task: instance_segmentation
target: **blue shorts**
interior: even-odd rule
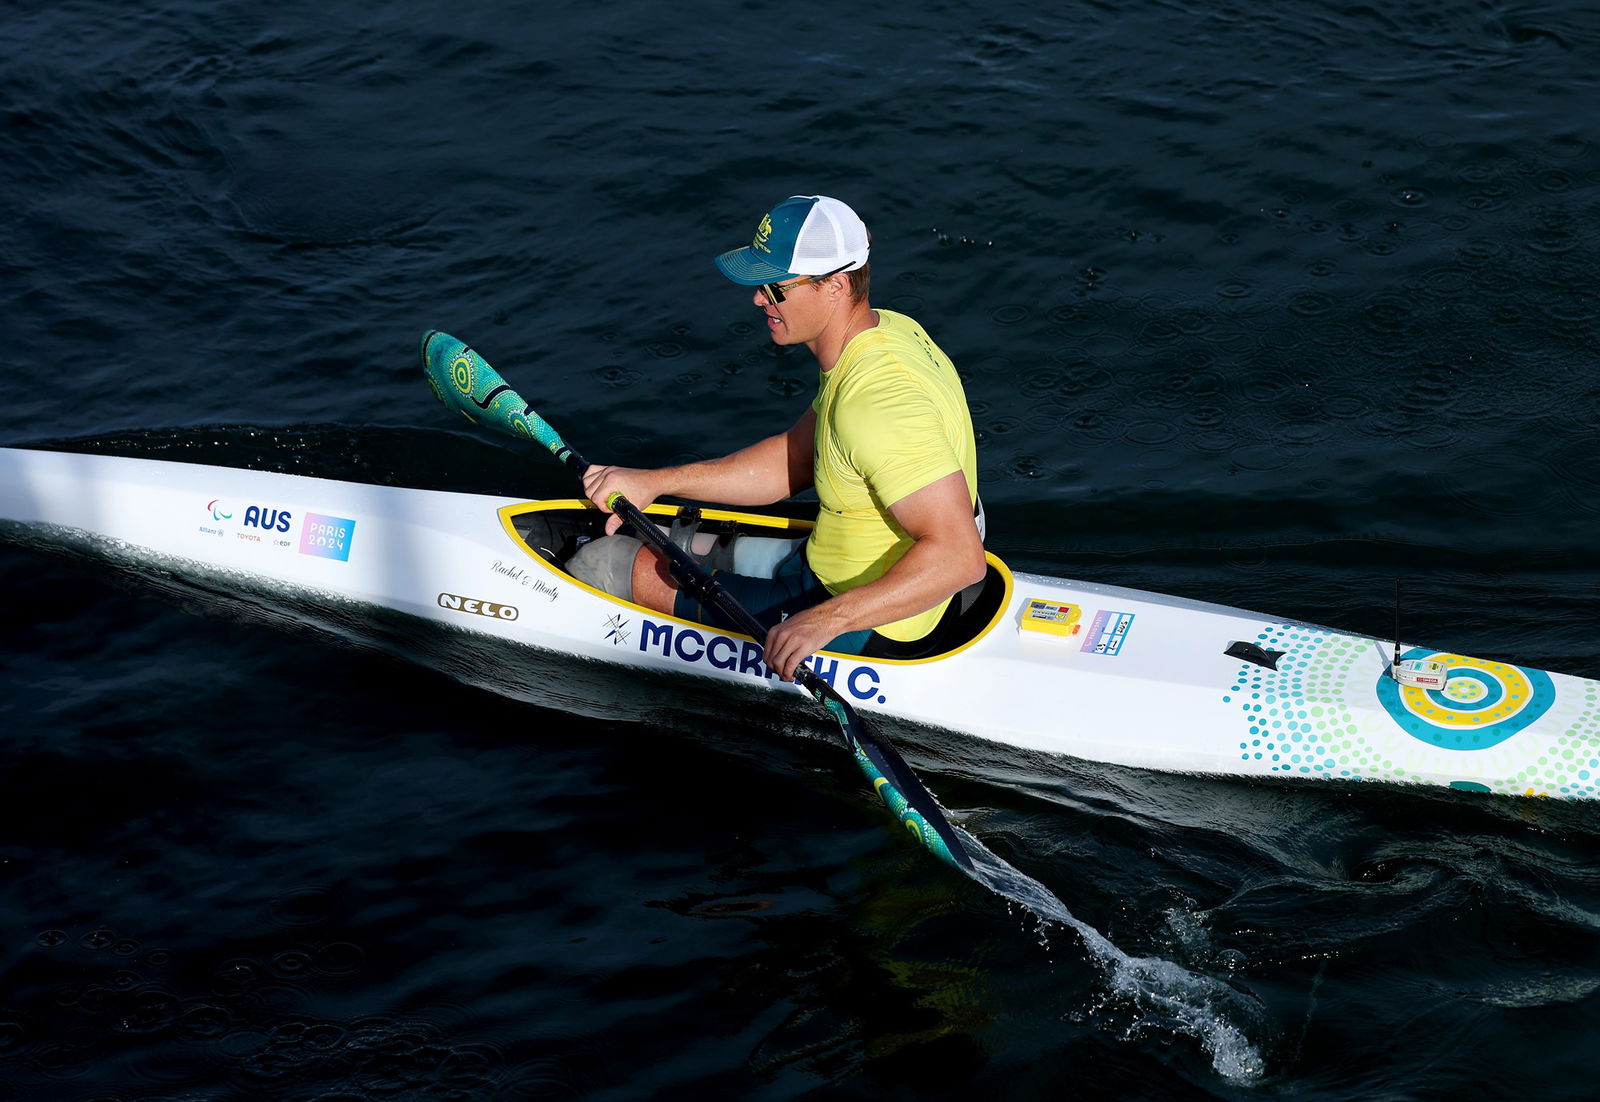
[[[764,627],[770,628],[788,616],[818,604],[830,597],[830,593],[811,570],[805,556],[806,541],[801,541],[777,565],[772,577],[757,577],[725,571],[713,571],[714,579]],[[675,601],[674,614],[681,618],[718,627],[724,630],[739,631],[737,626],[713,607],[704,605],[690,594],[680,589]],[[846,654],[862,654],[873,634],[869,628],[840,635],[820,649]]]

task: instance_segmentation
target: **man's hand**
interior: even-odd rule
[[[837,636],[866,627],[891,623],[923,611],[983,577],[986,566],[982,542],[971,514],[971,500],[963,473],[958,470],[901,499],[889,508],[896,521],[915,540],[909,550],[880,578],[830,598],[787,619],[769,630],[765,662],[786,681],[792,681],[797,665]]]
[[[610,512],[608,500],[619,492],[641,511],[651,504],[659,494],[652,484],[655,471],[612,466],[591,465],[582,477],[585,495],[603,511]],[[614,534],[623,524],[622,518],[612,515],[606,521],[606,534]]]
[[[824,603],[798,612],[769,629],[765,646],[765,662],[786,682],[793,682],[797,666],[843,632],[828,608],[828,601]]]

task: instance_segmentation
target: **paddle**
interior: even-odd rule
[[[889,810],[937,857],[974,876],[971,858],[930,792],[926,789],[897,751],[815,672],[802,663],[794,679],[832,714],[857,762]],[[581,475],[590,465],[469,346],[436,329],[425,334],[421,348],[424,371],[435,394],[444,405],[457,410],[475,424],[484,423],[506,434],[539,442],[576,474]],[[626,498],[617,493],[606,504],[631,525],[639,537],[667,559],[673,576],[703,603],[712,604],[758,643],[765,644],[766,630],[690,556],[674,544]]]

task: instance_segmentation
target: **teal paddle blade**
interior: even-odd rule
[[[424,335],[421,351],[425,375],[436,397],[445,405],[458,411],[474,424],[483,423],[509,435],[537,441],[566,463],[570,450],[560,436],[479,354],[460,340],[435,329]]]
[[[868,730],[862,717],[836,699],[825,697],[822,702],[838,723],[857,764],[885,806],[903,827],[935,857],[970,876],[975,876],[971,858],[943,812],[909,766],[888,743]]]

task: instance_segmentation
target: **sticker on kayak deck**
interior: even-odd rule
[[[211,525],[202,524],[198,525],[198,531],[218,537],[224,537],[223,523],[233,519],[233,510],[220,499],[213,499],[204,507],[211,521]]]
[[[341,561],[348,561],[356,522],[351,519],[326,516],[308,512],[303,523],[299,553]]]
[[[618,614],[606,618],[605,625],[607,629],[604,639],[615,646],[626,644],[630,637],[629,623]]]
[[[764,662],[764,648],[753,640],[729,638],[710,629],[662,623],[645,618],[640,622],[639,652],[652,652],[692,664],[703,662],[719,669],[763,679],[774,679],[778,675]],[[829,686],[847,691],[855,700],[887,703],[880,674],[873,666],[814,654],[808,661],[814,673]]]
[[[222,538],[230,534],[235,540],[250,544],[280,548],[294,547],[293,533],[296,513],[276,506],[253,504],[240,508],[221,499],[213,499],[205,505],[205,510],[212,523],[198,525],[199,532]]]
[[[516,606],[442,592],[436,598],[439,607],[465,613],[478,615],[493,619],[512,621],[519,619],[520,611]]]
[[[1086,633],[1086,637],[1081,652],[1109,656],[1118,656],[1135,617],[1133,613],[1101,610],[1096,613]]]

